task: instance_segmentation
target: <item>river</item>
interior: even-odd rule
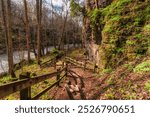
[[[8,72],[8,58],[7,54],[0,54],[0,74],[4,72]],[[14,64],[19,63],[21,60],[26,59],[27,59],[27,51],[15,51],[13,54],[13,60]],[[31,52],[30,54],[31,58],[32,59],[36,58],[35,57],[34,53]],[[52,50],[53,47],[49,47],[48,50],[48,51]]]
[[[0,54],[0,74],[4,72],[8,72],[8,59],[7,54]],[[15,65],[17,63],[24,59],[27,59],[27,51],[15,51],[13,54],[13,59]],[[31,52],[30,55],[31,55],[31,59],[34,59],[35,58],[34,53]],[[48,51],[50,51],[55,47],[52,46],[48,48]],[[71,47],[73,47],[73,44],[68,45]],[[65,45],[65,48],[67,48],[67,45]],[[45,51],[46,53],[46,48]]]

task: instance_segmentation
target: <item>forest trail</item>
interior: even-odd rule
[[[64,81],[60,83],[60,86],[55,88],[51,93],[50,96],[51,94],[52,99],[59,100],[80,100],[95,99],[95,97],[93,97],[98,89],[96,86],[98,85],[97,82],[98,82],[98,78],[95,78],[93,73],[91,71],[85,70],[85,71],[82,69],[78,67],[76,67],[72,65],[70,65],[69,68],[68,76]]]
[[[80,68],[71,64],[68,67],[68,77],[61,82],[59,87],[55,87],[49,94],[50,94],[51,99],[58,100],[95,100],[114,99],[118,99],[116,100],[123,99],[150,99],[150,94],[147,88],[146,87],[146,83],[150,81],[150,75],[148,72],[144,74],[139,74],[132,72],[132,69],[127,68],[123,66],[118,67],[117,69],[110,73],[108,73],[98,76],[97,73],[93,73],[90,69],[90,71],[86,69],[85,72],[83,68]],[[132,68],[136,66],[144,60],[140,59],[132,65]],[[149,56],[147,59],[149,60]]]

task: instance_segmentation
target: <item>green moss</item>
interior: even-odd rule
[[[107,74],[112,72],[112,71],[111,67],[110,69],[103,69],[101,73],[100,74],[102,75]]]
[[[92,24],[96,24],[100,18],[101,14],[101,10],[99,9],[95,9],[93,10],[89,13],[88,13],[91,20]]]
[[[146,61],[141,63],[136,66],[133,70],[135,73],[139,73],[150,72],[150,61],[148,60]]]
[[[112,99],[112,101],[115,97],[116,96],[112,93],[109,93],[105,94],[106,99]]]
[[[126,95],[123,97],[127,100],[132,100],[136,99],[136,93],[131,93]]]
[[[121,20],[120,15],[114,15],[116,16],[112,17],[111,21],[115,22],[120,20],[120,18]]]
[[[59,50],[55,48],[52,50],[52,54],[56,59],[60,59],[64,54],[64,51]]]
[[[114,79],[113,78],[109,78],[107,81],[107,84],[112,85],[116,84],[115,83]]]
[[[101,9],[101,17],[100,19],[104,26],[102,32],[102,43],[100,49],[100,58],[103,68],[112,67],[118,66],[116,61],[124,60],[122,59],[126,58],[130,61],[134,60],[137,56],[146,54],[148,50],[149,41],[150,35],[149,30],[150,18],[148,18],[149,12],[149,8],[148,1],[141,2],[137,1],[132,2],[132,0],[114,0],[110,5],[103,9]]]
[[[150,83],[148,82],[146,82],[145,85],[145,89],[150,92]]]
[[[111,33],[113,30],[114,29],[110,26],[112,25],[105,25],[103,32],[106,32]]]
[[[144,26],[144,29],[149,30],[150,30],[150,24],[148,24]]]
[[[9,82],[11,80],[11,76],[7,75],[9,76],[5,76],[0,79],[0,84],[3,84]]]
[[[139,39],[142,39],[143,37],[143,35],[141,34],[136,34],[135,37]]]
[[[85,50],[83,49],[77,49],[68,54],[69,57],[74,58],[80,58],[84,57]]]
[[[133,71],[133,65],[131,64],[124,64],[124,67],[131,71],[132,69]]]
[[[131,2],[133,1],[131,0],[119,0],[117,3],[116,7],[118,8],[126,5],[130,3]]]
[[[138,26],[143,23],[144,20],[143,17],[137,16],[139,17],[135,18],[134,23],[135,26]],[[141,16],[142,16],[142,15],[141,14]]]
[[[128,40],[127,39],[126,44],[131,45],[135,45],[135,41]]]

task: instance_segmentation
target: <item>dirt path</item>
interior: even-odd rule
[[[68,77],[64,81],[60,83],[60,87],[56,87],[52,92],[51,95],[52,99],[57,100],[84,100],[91,99],[92,95],[94,94],[96,90],[96,86],[97,84],[96,79],[98,82],[98,79],[96,78],[94,78],[94,74],[91,72],[87,70],[85,70],[85,71],[80,68],[78,68],[74,66],[71,65],[71,67],[69,69]]]

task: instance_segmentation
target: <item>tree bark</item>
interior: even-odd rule
[[[27,48],[28,58],[27,59],[29,64],[30,60],[30,30],[29,26],[28,13],[27,1],[25,0],[24,1],[24,7],[25,15],[26,29],[26,36]]]

